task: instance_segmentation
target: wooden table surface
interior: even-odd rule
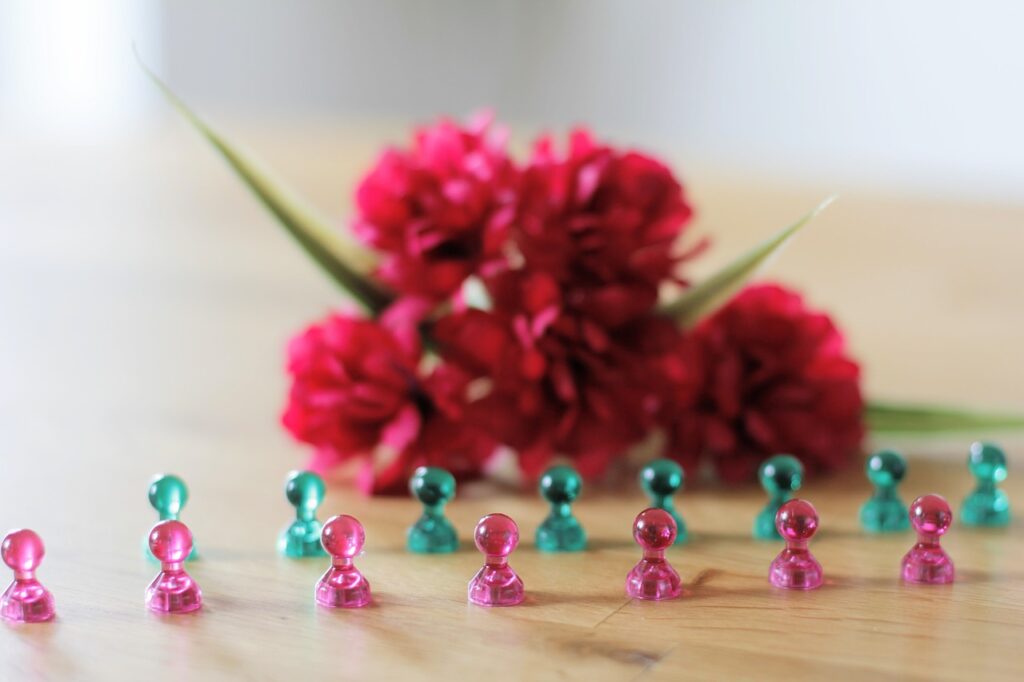
[[[410,679],[458,675],[518,679],[767,679],[771,678],[1022,679],[1024,631],[1024,482],[1021,437],[1003,437],[1012,459],[1008,489],[1019,517],[1009,530],[981,531],[954,526],[945,542],[958,567],[958,583],[937,588],[900,585],[898,564],[912,537],[865,537],[856,526],[856,510],[868,491],[860,472],[807,482],[804,493],[821,511],[822,530],[812,547],[826,569],[827,586],[812,593],[783,593],[767,585],[766,569],[778,546],[749,539],[749,525],[763,498],[754,490],[688,490],[680,502],[695,539],[669,555],[688,587],[686,597],[671,603],[633,603],[623,595],[623,577],[640,555],[629,535],[632,517],[644,504],[635,491],[589,488],[576,507],[593,540],[589,552],[566,556],[538,555],[531,533],[546,511],[538,497],[489,484],[465,487],[449,510],[465,541],[482,513],[501,510],[518,519],[525,539],[511,560],[525,581],[530,599],[519,608],[488,610],[467,605],[464,588],[482,559],[472,547],[444,557],[411,556],[403,550],[404,530],[418,512],[411,501],[361,499],[342,479],[332,482],[321,516],[349,512],[364,521],[369,539],[359,564],[373,585],[375,604],[361,611],[330,612],[313,607],[312,589],[325,561],[297,562],[276,557],[274,539],[291,515],[282,490],[284,475],[305,457],[275,423],[284,393],[283,344],[300,327],[342,300],[278,231],[206,147],[177,122],[85,146],[0,138],[0,527],[32,527],[44,537],[48,555],[38,575],[55,595],[59,617],[49,625],[0,627],[0,679]],[[1019,350],[1024,343],[1018,267],[1024,250],[1024,207],[909,198],[842,187],[795,188],[745,180],[691,164],[685,173],[701,215],[696,229],[717,241],[700,273],[808,210],[822,196],[839,191],[843,198],[772,266],[769,275],[803,287],[847,329],[872,395],[1024,409]],[[332,215],[345,216],[353,181],[393,127],[240,127],[237,133]],[[192,497],[182,518],[192,527],[203,559],[190,568],[204,591],[205,607],[196,615],[162,619],[144,610],[143,590],[156,571],[141,556],[141,540],[154,516],[144,499],[148,478],[172,470],[189,481]],[[905,446],[913,458],[904,497],[935,491],[957,504],[971,485],[962,461],[974,433],[938,439],[870,442]]]

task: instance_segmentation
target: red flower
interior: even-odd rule
[[[495,311],[466,310],[440,319],[433,331],[445,359],[486,380],[487,393],[473,404],[474,419],[497,440],[516,450],[523,473],[535,479],[554,455],[569,456],[583,475],[591,478],[603,472],[611,459],[622,454],[650,431],[661,408],[668,373],[662,363],[679,346],[679,333],[669,321],[650,315],[610,330],[577,313],[564,311],[557,286],[548,274],[508,272],[491,282],[495,293]],[[519,301],[518,310],[509,306],[511,300]]]
[[[375,322],[334,314],[295,337],[288,346],[288,370],[292,378],[288,404],[281,420],[296,439],[315,446],[311,468],[323,471],[357,456],[366,459],[361,482],[365,490],[376,492],[404,492],[409,473],[422,463],[444,465],[462,478],[478,474],[483,463],[493,450],[495,445],[462,419],[463,396],[468,377],[454,371],[440,369],[424,379],[419,378],[419,350],[402,344],[400,336]],[[379,459],[391,460],[382,465]]]
[[[480,478],[484,465],[494,452],[498,443],[482,429],[465,398],[469,377],[451,365],[439,365],[423,382],[423,392],[427,399],[420,397],[418,403],[420,414],[418,433],[399,451],[393,450],[366,463],[359,481],[363,491],[371,494],[404,495],[408,493],[408,481],[415,469],[425,465],[439,466],[446,469],[460,481]]]
[[[656,302],[660,283],[673,279],[673,272],[682,257],[673,254],[673,246],[692,214],[681,187],[668,168],[653,158],[631,151],[621,151],[596,143],[586,130],[572,132],[567,157],[556,158],[550,138],[542,138],[536,145],[534,157],[524,173],[514,238],[530,270],[548,272],[565,292],[566,303],[606,326],[614,326],[649,311]]]
[[[858,365],[845,354],[843,337],[827,315],[807,309],[799,295],[775,285],[752,286],[686,336],[680,353],[680,366],[687,370],[679,379],[670,427],[670,452],[686,466],[694,467],[706,457],[725,481],[752,480],[761,461],[772,454],[789,453],[797,456],[810,471],[832,470],[846,464],[856,452],[864,435],[863,406]]]
[[[513,218],[517,172],[505,151],[505,131],[491,128],[491,116],[481,116],[463,128],[448,120],[417,130],[410,150],[389,149],[382,154],[376,165],[359,184],[356,198],[358,213],[353,226],[357,236],[386,254],[379,275],[399,292],[438,301],[456,291],[465,278],[501,261],[507,230]]]

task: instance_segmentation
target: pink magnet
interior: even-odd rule
[[[54,600],[51,594],[35,577],[35,572],[42,560],[45,550],[41,539],[34,531],[27,529],[20,529],[9,532],[5,537],[0,548],[3,562],[14,571],[14,580],[0,597],[0,615],[5,620],[28,623],[48,621],[55,616]]]
[[[485,564],[470,581],[468,588],[468,598],[470,602],[484,606],[512,606],[521,603],[525,597],[524,582],[508,564],[508,556],[517,546],[519,539],[518,527],[514,520],[504,514],[494,513],[482,517],[475,528],[474,541],[479,551],[485,554]]]
[[[940,538],[949,528],[952,522],[952,513],[948,502],[940,495],[928,494],[917,498],[909,507],[910,523],[918,535],[918,542],[907,552],[902,561],[902,578],[907,582],[927,584],[944,584],[953,582],[955,573],[953,562],[940,545]]]
[[[626,594],[632,598],[648,600],[664,600],[677,598],[682,594],[682,588],[680,576],[664,557],[666,549],[672,545],[677,535],[677,525],[671,514],[661,509],[649,508],[643,511],[635,518],[633,530],[634,539],[643,549],[643,557],[629,572],[626,579]]]
[[[161,564],[161,571],[150,584],[146,590],[145,603],[150,610],[164,614],[189,613],[202,607],[202,596],[200,588],[194,580],[184,569],[184,562],[192,550],[193,544],[192,534],[186,525],[176,520],[165,520],[154,525],[148,536],[149,548],[153,555]]]
[[[330,608],[356,608],[365,606],[371,602],[370,584],[354,565],[353,560],[362,550],[365,542],[365,531],[360,522],[350,515],[338,515],[330,518],[323,526],[321,533],[321,544],[332,559],[332,565],[319,580],[315,589],[315,600],[319,605]]]
[[[814,589],[821,586],[823,582],[823,572],[820,564],[808,549],[808,542],[817,530],[819,519],[814,506],[805,500],[795,499],[787,502],[780,507],[776,515],[776,528],[787,545],[772,562],[770,566],[769,576],[771,584],[780,588],[805,590]]]

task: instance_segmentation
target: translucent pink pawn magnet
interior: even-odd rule
[[[55,616],[54,600],[50,592],[43,587],[35,577],[35,572],[41,562],[45,552],[41,538],[33,530],[19,529],[7,533],[0,547],[3,562],[14,571],[14,580],[0,597],[0,615],[5,620],[28,623],[48,621]]]
[[[321,544],[332,559],[332,565],[319,580],[315,589],[315,600],[319,605],[330,608],[356,608],[365,606],[371,602],[370,584],[354,565],[353,560],[361,551],[365,543],[365,535],[364,528],[358,520],[348,515],[338,515],[330,518],[324,525],[321,532]]]
[[[632,598],[648,600],[663,600],[677,598],[682,594],[682,588],[680,576],[664,557],[666,549],[672,545],[677,535],[677,525],[671,514],[661,509],[649,508],[640,513],[635,519],[633,530],[634,539],[643,549],[643,558],[631,569],[626,579],[626,594]]]
[[[823,580],[823,572],[821,566],[808,549],[808,542],[817,530],[819,520],[816,510],[808,501],[794,498],[781,506],[776,515],[776,528],[787,545],[770,564],[769,577],[771,584],[781,588],[807,590],[821,587]]]
[[[938,495],[931,494],[918,497],[909,508],[910,523],[918,535],[918,542],[907,552],[902,561],[902,577],[906,582],[929,584],[944,584],[954,582],[954,566],[952,561],[940,545],[940,538],[949,528],[952,522],[952,513],[949,505],[945,499]]]
[[[496,513],[484,516],[478,523],[475,529],[474,538],[477,549],[486,555],[485,564],[470,581],[468,588],[468,598],[470,602],[484,606],[512,606],[521,603],[525,597],[524,583],[508,563],[508,556],[517,546],[519,539],[519,533],[517,525],[511,518],[503,514]]]
[[[192,534],[186,525],[176,520],[165,520],[154,525],[148,536],[149,548],[153,555],[161,564],[161,571],[146,589],[145,601],[148,608],[153,611],[164,614],[189,613],[202,607],[202,596],[200,588],[194,580],[184,569],[184,562],[192,550],[193,544]]]

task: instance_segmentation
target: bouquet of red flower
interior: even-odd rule
[[[362,309],[331,314],[298,334],[289,345],[287,369],[292,381],[282,422],[294,437],[312,447],[311,468],[323,471],[353,460],[362,462],[360,485],[370,493],[403,493],[410,473],[421,464],[442,466],[463,479],[481,476],[498,451],[512,451],[525,478],[536,478],[554,457],[569,459],[585,477],[599,477],[613,461],[658,432],[663,453],[690,468],[714,471],[725,483],[752,480],[763,458],[782,451],[796,455],[812,473],[839,468],[859,452],[867,417],[885,429],[909,429],[1022,425],[1018,418],[894,406],[865,407],[857,364],[845,350],[843,335],[827,315],[807,307],[800,295],[779,285],[745,286],[760,264],[813,217],[816,210],[698,285],[685,278],[685,267],[707,244],[685,239],[693,212],[681,182],[666,165],[649,155],[604,144],[581,128],[562,143],[542,136],[525,162],[508,155],[504,130],[485,115],[463,125],[447,120],[416,130],[408,147],[385,150],[358,186],[351,235],[331,230],[190,112],[165,88],[169,97],[220,152],[306,250]],[[375,252],[372,270],[358,268],[357,248]]]

